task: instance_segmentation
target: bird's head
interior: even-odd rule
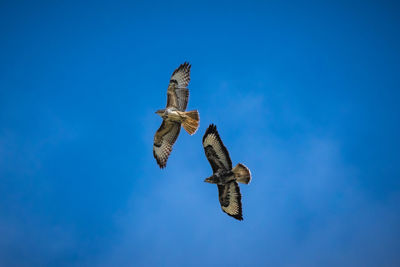
[[[214,184],[215,183],[213,177],[214,176],[211,176],[207,178],[203,181],[205,182]]]
[[[163,115],[165,110],[163,109],[159,109],[161,110],[158,110],[154,113],[160,116],[161,118],[162,116]]]

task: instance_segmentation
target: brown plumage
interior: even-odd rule
[[[189,63],[185,62],[178,67],[172,74],[167,91],[167,104],[165,109],[159,110],[155,113],[164,119],[160,127],[157,131],[154,137],[153,152],[154,157],[161,169],[165,167],[173,146],[180,132],[181,125],[191,135],[197,131],[199,124],[199,114],[197,110],[190,111],[186,112],[189,96],[189,91],[187,87],[190,81],[190,72],[191,66]]]
[[[243,220],[242,211],[242,206],[240,189],[238,183],[249,184],[251,180],[251,174],[249,169],[244,165],[240,163],[233,168],[232,167],[232,163],[229,154],[220,137],[215,125],[211,124],[206,131],[203,137],[203,145],[206,156],[213,170],[213,175],[205,179],[205,182],[217,184],[219,196],[219,200],[222,210],[230,216],[238,220]]]

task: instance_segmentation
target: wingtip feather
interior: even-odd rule
[[[168,162],[162,162],[157,156],[157,155],[153,149],[153,155],[156,160],[157,163],[160,169],[164,169],[166,167],[166,163]]]
[[[214,133],[219,136],[216,125],[212,124],[210,124],[205,133],[203,137],[203,141],[202,139],[203,143],[208,134]]]
[[[238,214],[234,215],[227,213],[228,215],[240,221],[243,221],[243,217],[242,214]]]
[[[178,72],[179,71],[183,69],[186,69],[190,74],[191,64],[189,62],[185,61],[184,63],[180,64],[178,68],[175,69],[172,75],[172,76]]]

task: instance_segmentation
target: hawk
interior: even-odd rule
[[[217,184],[219,195],[219,200],[222,210],[230,216],[238,220],[243,220],[242,211],[241,195],[238,183],[249,184],[251,179],[251,174],[249,169],[244,165],[240,163],[233,168],[232,167],[232,163],[229,154],[220,137],[215,125],[211,124],[206,131],[203,137],[203,145],[206,156],[213,170],[213,175],[205,179],[205,182]]]
[[[167,91],[167,104],[165,109],[157,110],[155,113],[162,117],[163,121],[160,127],[154,135],[153,154],[160,168],[164,168],[165,167],[173,146],[181,130],[181,125],[191,136],[197,131],[199,124],[199,114],[197,110],[185,112],[188,103],[189,93],[188,86],[190,79],[190,72],[191,66],[189,63],[185,62],[178,67],[172,74]]]

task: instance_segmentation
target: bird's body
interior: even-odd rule
[[[206,182],[221,185],[225,185],[233,181],[235,181],[235,177],[233,172],[230,169],[229,171],[225,170],[220,170],[209,177],[205,180]]]
[[[157,110],[157,114],[160,115],[163,119],[163,120],[167,121],[176,122],[182,123],[184,121],[185,117],[185,112],[181,112],[175,108],[171,107],[173,108],[168,108],[160,110],[159,109],[159,114]]]
[[[187,132],[191,135],[197,131],[199,124],[199,115],[197,110],[190,111],[186,112],[186,108],[188,103],[189,91],[187,87],[190,80],[190,72],[191,64],[184,62],[186,63],[180,65],[172,74],[167,91],[167,103],[166,108],[155,111],[163,120],[163,121],[160,127],[157,131],[154,137],[153,154],[160,168],[164,168],[165,167],[173,146],[180,132],[181,124]]]
[[[203,137],[203,145],[206,156],[213,170],[213,175],[205,179],[205,182],[217,184],[219,195],[219,199],[222,210],[229,215],[239,220],[243,220],[242,212],[241,193],[237,182],[247,184],[251,181],[251,174],[249,169],[244,165],[240,163],[233,168],[232,167],[232,163],[229,154],[220,137],[215,125],[211,124],[206,131]]]

